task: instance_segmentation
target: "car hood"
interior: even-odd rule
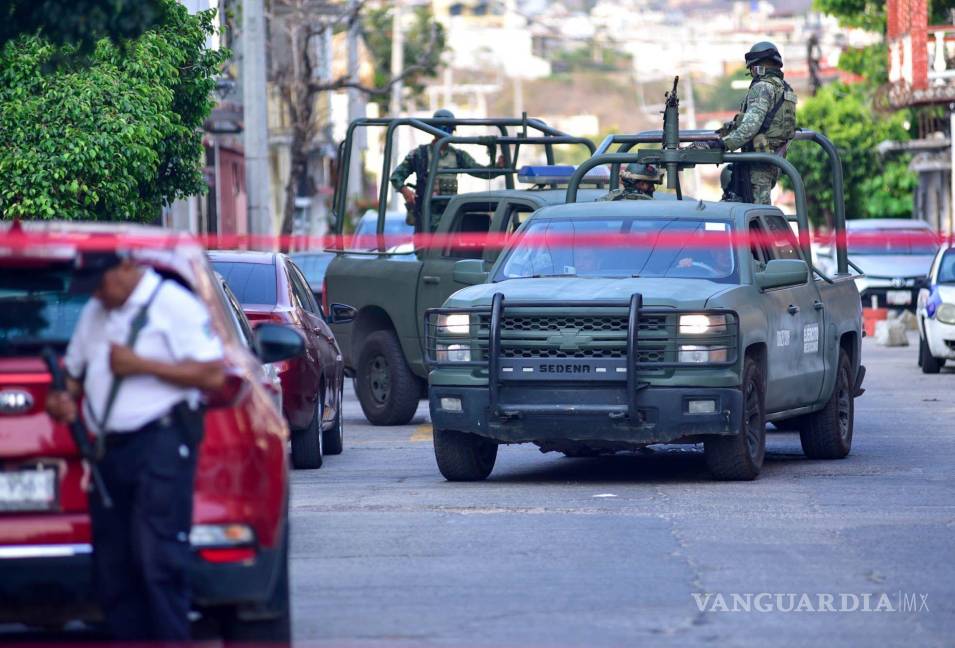
[[[507,301],[543,301],[557,303],[572,301],[628,301],[632,294],[641,293],[645,305],[695,309],[704,307],[709,298],[736,286],[699,279],[649,278],[550,277],[514,279],[471,286],[454,293],[445,303],[449,307],[482,306],[489,305],[495,293],[502,293]]]
[[[859,255],[850,253],[849,257],[852,262],[859,266],[867,276],[875,278],[918,277],[927,275],[935,255]]]

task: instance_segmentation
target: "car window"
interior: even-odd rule
[[[461,204],[456,214],[449,230],[450,240],[444,251],[444,257],[480,259],[483,255],[485,244],[484,236],[488,233],[493,215],[498,204],[491,202]]]
[[[768,260],[772,258],[766,248],[767,238],[764,230],[757,219],[752,219],[749,224],[750,244],[751,255],[753,260],[756,264],[757,271],[762,270]]]
[[[213,260],[211,265],[226,281],[239,302],[245,305],[258,304],[273,305],[277,304],[276,272],[274,264],[240,262]]]
[[[937,275],[936,283],[941,283],[950,284],[955,283],[955,247],[946,251],[942,256],[939,263],[939,269]]]
[[[792,230],[787,221],[778,214],[763,214],[763,218],[768,229],[767,240],[767,246],[773,259],[801,259],[799,248]]]
[[[223,293],[228,306],[227,310],[231,316],[233,323],[240,333],[239,337],[249,349],[254,348],[254,336],[251,327],[238,302],[226,283],[222,283]]]
[[[320,310],[308,285],[301,273],[294,263],[288,260],[287,265],[293,293],[300,304],[302,308],[316,315],[320,314]]]
[[[331,261],[335,256],[334,254],[318,253],[308,252],[310,253],[300,253],[289,255],[292,260],[302,272],[310,286],[317,288],[321,286],[327,268]]]
[[[72,268],[61,267],[51,268],[32,268],[4,268],[0,275],[0,355],[16,355],[22,351],[33,352],[48,344],[65,346],[68,342],[82,310],[90,294],[74,294],[70,289],[72,278]]]
[[[505,232],[508,236],[518,229],[520,225],[526,221],[535,210],[533,207],[520,204],[513,204],[508,207],[508,211],[505,220],[506,225]]]

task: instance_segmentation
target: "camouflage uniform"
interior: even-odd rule
[[[409,176],[417,173],[416,169],[428,169],[431,145],[423,145],[412,150],[394,170],[390,176],[389,181],[396,190],[400,189]],[[447,144],[442,151],[437,166],[441,168],[491,168],[477,163],[470,154]],[[458,190],[458,184],[456,176],[448,174],[440,174],[434,183],[435,195],[456,195]],[[477,177],[485,178],[486,174],[471,173]]]
[[[746,152],[769,152],[785,156],[786,150],[795,133],[795,110],[797,98],[795,92],[783,79],[782,70],[770,67],[763,75],[754,79],[745,98],[741,104],[740,111],[727,126],[727,132],[722,139],[726,150],[742,149]],[[755,164],[749,167],[754,203],[771,204],[770,194],[779,177],[779,170],[776,166]]]
[[[596,200],[601,201],[634,200],[652,200],[652,196],[644,192],[635,189],[619,188],[610,191]]]

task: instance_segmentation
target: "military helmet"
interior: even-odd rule
[[[647,164],[636,162],[632,162],[620,171],[620,179],[628,182],[643,181],[647,181],[659,185],[662,181],[662,171],[652,164]]]
[[[764,61],[773,61],[781,67],[783,66],[783,60],[777,48],[773,43],[766,41],[762,41],[753,45],[745,55],[746,66],[750,67]]]
[[[440,109],[435,111],[432,117],[435,119],[454,119],[455,117],[451,111],[446,109]],[[435,127],[450,134],[454,132],[456,127],[452,124],[440,124]]]

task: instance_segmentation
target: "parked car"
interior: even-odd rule
[[[402,251],[397,249],[412,242],[414,231],[414,227],[406,222],[407,214],[403,211],[388,211],[386,214],[383,234],[386,238],[386,248],[395,251]],[[364,213],[356,226],[354,233],[347,248],[354,250],[377,250],[377,227],[378,213],[373,210],[369,210]]]
[[[335,253],[320,251],[309,251],[307,252],[298,252],[290,254],[289,256],[302,272],[317,302],[322,305],[322,295],[325,272],[331,260],[335,258]]]
[[[948,360],[955,360],[955,248],[949,247],[940,250],[932,264],[928,279],[928,286],[920,291],[917,312],[918,327],[920,339],[919,350],[919,365],[926,374],[938,373]]]
[[[343,428],[341,408],[344,380],[344,364],[340,350],[328,323],[350,322],[355,313],[348,305],[332,304],[327,318],[298,267],[285,254],[269,252],[235,251],[215,251],[209,253],[213,267],[224,277],[253,326],[268,322],[290,326],[301,333],[305,340],[305,354],[284,363],[279,368],[283,394],[283,412],[291,429],[292,465],[296,468],[320,468],[325,455],[340,454],[343,449]]]
[[[883,219],[860,219],[847,221],[848,254],[851,259],[866,275],[856,280],[864,307],[873,307],[915,310],[918,293],[923,286],[934,256],[939,246],[938,237],[929,224],[920,220],[887,218]],[[820,268],[831,273],[835,267],[834,246],[828,246],[819,251]]]
[[[0,223],[0,238],[25,244],[0,251],[0,575],[0,621],[54,626],[74,619],[93,620],[99,616],[91,580],[91,533],[86,487],[89,475],[67,426],[52,422],[43,408],[52,379],[39,355],[46,346],[62,354],[88,295],[70,293],[77,239],[96,242],[105,249],[131,249],[135,258],[192,291],[209,309],[213,326],[222,341],[227,374],[226,386],[207,397],[209,407],[198,461],[191,541],[194,549],[192,569],[194,608],[230,638],[250,640],[266,636],[275,641],[289,641],[288,510],[287,425],[272,402],[260,363],[287,359],[304,349],[300,335],[277,324],[258,328],[251,349],[223,304],[214,276],[199,245],[189,237],[142,226],[47,223],[13,224],[19,231],[14,238],[9,225]],[[161,233],[167,249],[145,249],[144,242]]]
[[[239,303],[221,275],[216,272],[217,284],[220,296],[226,305],[227,312],[232,318],[236,327],[241,333],[240,339],[250,352],[257,353],[257,344],[252,328]],[[265,363],[261,365],[266,384],[278,411],[282,412],[282,399],[281,382],[278,367],[284,365],[284,360],[279,363]]]

